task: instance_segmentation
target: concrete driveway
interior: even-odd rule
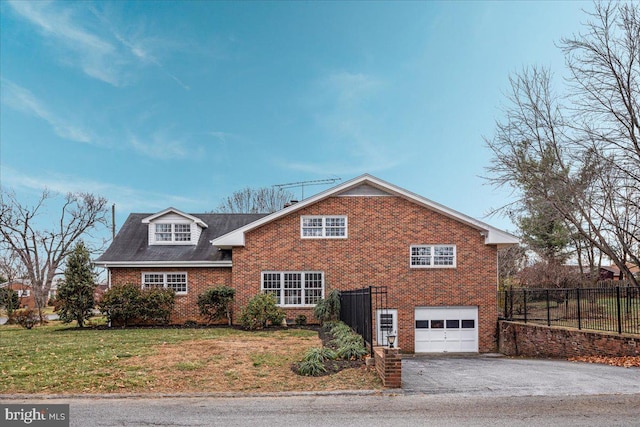
[[[640,393],[640,368],[626,368],[604,365],[552,360],[528,359],[515,359],[490,355],[456,356],[417,356],[407,355],[402,362],[403,391],[432,394],[458,394],[482,396],[548,396]]]

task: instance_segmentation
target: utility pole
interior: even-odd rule
[[[340,176],[339,177],[331,178],[326,179],[305,181],[295,182],[280,184],[276,184],[272,186],[279,189],[296,188],[301,187],[301,200],[305,199],[304,198],[304,187],[306,186],[323,185],[332,184],[341,180]]]

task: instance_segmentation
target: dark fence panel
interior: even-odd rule
[[[510,289],[499,293],[499,311],[503,319],[558,326],[562,326],[621,333],[640,334],[640,288],[628,286],[624,287],[611,287],[552,289]]]
[[[373,331],[374,323],[373,315],[376,309],[386,308],[386,300],[387,292],[386,287],[371,287],[355,290],[340,292],[340,320],[350,326],[354,331],[362,336],[367,344],[370,346],[371,354],[373,357],[374,337]]]

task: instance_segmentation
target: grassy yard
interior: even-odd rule
[[[291,370],[291,364],[301,359],[308,348],[322,346],[316,331],[300,329],[249,332],[224,328],[188,329],[76,329],[51,322],[51,325],[28,330],[15,326],[0,326],[0,394],[31,393],[57,393],[220,392],[233,391],[256,392],[355,389],[373,389],[382,387],[372,368],[348,369],[335,374],[321,377],[300,377]]]

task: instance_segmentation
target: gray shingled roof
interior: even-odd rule
[[[133,262],[164,261],[179,262],[202,261],[231,261],[231,251],[221,251],[211,245],[211,240],[266,216],[268,214],[189,214],[202,219],[209,227],[203,229],[197,245],[148,245],[148,225],[141,222],[153,213],[131,213],[105,253],[95,260],[96,264],[114,262]]]

